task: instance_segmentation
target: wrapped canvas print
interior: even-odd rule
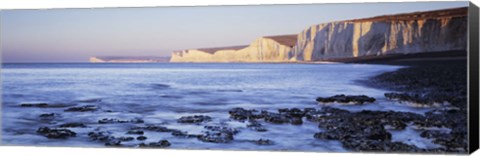
[[[356,152],[458,154],[470,153],[478,148],[478,44],[471,44],[471,40],[478,40],[478,7],[466,1],[450,2],[418,2],[384,3],[268,5],[179,7],[103,8],[86,9],[1,10],[1,52],[2,56],[1,79],[1,145],[26,146],[43,146],[190,149],[325,152]]]

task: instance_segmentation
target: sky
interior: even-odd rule
[[[64,9],[0,10],[0,38],[2,61],[6,63],[11,62],[87,62],[89,57],[94,56],[169,56],[172,51],[186,49],[246,45],[255,39],[262,36],[289,34],[296,34],[312,25],[335,21],[376,16],[380,15],[432,10],[467,6],[468,2],[455,2],[415,2],[393,3],[372,3],[289,5],[222,6],[174,7],[118,8]]]

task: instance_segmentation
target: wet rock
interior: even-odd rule
[[[249,121],[249,125],[248,123],[247,126],[248,128],[258,132],[266,132],[267,130],[264,126],[254,120]]]
[[[418,148],[418,147],[400,142],[377,141],[371,140],[356,140],[350,139],[349,141],[345,141],[344,146],[355,151],[370,152],[418,152],[422,150]]]
[[[122,145],[120,140],[112,140],[108,141],[103,145],[108,146],[117,147],[121,147]]]
[[[196,115],[192,116],[185,116],[178,119],[177,120],[178,123],[197,123],[208,122],[212,120],[211,117],[203,115]]]
[[[206,132],[206,133],[198,137],[198,139],[204,142],[222,143],[227,143],[231,142],[234,138],[233,137],[233,133],[223,132]]]
[[[129,134],[143,135],[144,133],[144,131],[138,130],[130,130],[126,133]]]
[[[294,125],[299,125],[303,124],[302,118],[300,117],[293,117],[291,120],[291,124]]]
[[[147,137],[143,136],[139,136],[135,139],[142,141],[147,139]]]
[[[274,143],[274,142],[268,139],[261,139],[253,141],[256,143],[254,144],[261,145],[273,145]]]
[[[115,140],[115,137],[111,136],[111,133],[106,131],[100,131],[98,132],[90,132],[87,134],[91,140],[96,141],[96,140],[105,142],[108,141]]]
[[[305,113],[305,112],[297,108],[294,108],[290,109],[286,108],[284,109],[280,109],[277,111],[281,114],[284,114],[289,116],[292,117],[296,118],[300,118],[304,117]]]
[[[98,121],[99,124],[106,124],[121,123],[144,123],[144,121],[140,119],[124,120],[114,119],[112,118],[108,119],[110,118],[105,118]]]
[[[170,129],[166,127],[160,126],[155,126],[152,125],[144,127],[142,129],[151,131],[160,132],[171,132],[175,130],[171,129]]]
[[[129,141],[133,141],[135,139],[132,137],[118,137],[120,138],[116,138],[120,141],[125,142]]]
[[[19,105],[22,107],[34,107],[43,108],[47,108],[49,105],[46,103],[27,103]]]
[[[59,127],[64,128],[75,128],[80,127],[78,128],[83,128],[87,127],[86,125],[82,123],[77,123],[73,122],[71,123],[67,123],[59,125]]]
[[[449,137],[449,134],[443,132],[438,130],[427,130],[423,131],[420,135],[421,137],[428,138],[432,138],[445,137]]]
[[[234,138],[233,136],[239,132],[239,131],[233,128],[231,128],[223,126],[205,126],[204,128],[208,130],[203,134],[197,137],[200,140],[205,142],[222,143],[227,143],[231,142]]]
[[[174,132],[173,130],[171,134],[174,136],[180,137],[191,138],[197,138],[203,135],[195,134],[189,134],[186,132],[178,130],[175,130]]]
[[[55,119],[55,116],[58,116],[54,113],[47,113],[45,114],[40,114],[39,116],[40,120],[51,120]]]
[[[76,107],[72,107],[65,110],[63,111],[68,112],[82,112],[91,111],[95,111],[99,108],[93,105],[86,105],[84,106]]]
[[[204,126],[204,128],[210,131],[222,132],[226,132],[234,134],[237,134],[239,131],[237,129],[223,126]]]
[[[246,120],[250,118],[252,116],[251,111],[241,108],[233,108],[233,109],[229,111],[230,117],[231,118],[235,120]]]
[[[426,94],[410,93],[385,93],[384,96],[389,99],[393,100],[397,100],[401,102],[407,102],[415,104],[415,105],[424,107],[427,106],[434,106],[435,104],[444,103],[443,98],[438,98],[430,94]]]
[[[69,137],[75,137],[76,135],[76,133],[70,130],[66,129],[51,129],[47,127],[41,127],[37,130],[37,134],[38,133],[48,138],[57,139],[65,139]]]
[[[359,104],[370,103],[375,102],[376,99],[365,95],[349,95],[339,94],[341,95],[337,95],[329,97],[319,97],[315,100],[318,102],[327,103],[337,102],[338,103],[352,103]]]
[[[264,121],[270,123],[279,124],[290,123],[290,118],[287,117],[287,116],[276,113],[266,113],[264,119]]]
[[[147,144],[143,143],[139,144],[139,147],[155,148],[163,148],[171,146],[170,142],[167,140],[161,140],[157,142],[151,142]]]

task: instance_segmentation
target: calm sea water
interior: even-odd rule
[[[349,94],[354,95],[363,94],[377,98],[377,103],[355,106],[330,105],[330,106],[356,111],[364,109],[406,111],[421,113],[428,109],[415,108],[387,101],[382,95],[387,91],[363,86],[356,82],[383,72],[397,70],[399,66],[346,64],[186,64],[4,64],[1,71],[2,91],[2,144],[17,145],[61,146],[104,147],[103,143],[90,141],[86,134],[94,129],[111,131],[117,136],[129,136],[124,133],[133,125],[127,124],[97,124],[98,120],[105,118],[114,118],[125,120],[140,118],[150,124],[157,124],[191,133],[200,133],[205,125],[224,124],[240,130],[232,143],[223,144],[202,142],[196,139],[174,137],[168,133],[144,132],[148,139],[144,142],[152,142],[167,138],[173,145],[169,148],[193,149],[277,150],[328,151],[345,151],[339,142],[318,140],[313,138],[314,133],[321,131],[317,124],[306,121],[302,126],[265,124],[268,132],[256,132],[246,128],[246,123],[230,120],[228,110],[238,107],[276,112],[280,108],[304,108],[308,107],[319,108],[323,106],[316,103],[315,98],[319,96],[330,96],[338,94]],[[77,133],[77,137],[62,140],[52,139],[36,134],[36,130],[42,126],[54,127],[65,122],[82,122],[87,124],[88,128],[69,128]],[[64,108],[32,108],[18,107],[23,103],[36,103],[34,102],[58,103],[81,106],[86,104],[99,106],[101,111],[91,112],[64,112]],[[428,141],[416,136],[417,134],[408,129],[404,132],[395,132],[393,139],[421,146],[430,146]],[[212,117],[214,121],[198,125],[176,123],[175,119],[190,115],[207,115]],[[39,122],[38,115],[44,113],[59,113],[61,117],[51,122]],[[259,146],[244,140],[257,140],[260,139],[270,139],[276,143],[270,146]],[[101,101],[91,103],[79,102],[93,99],[101,99]],[[137,144],[142,141],[133,141],[126,144]]]

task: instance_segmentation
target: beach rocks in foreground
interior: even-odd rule
[[[318,102],[327,103],[331,103],[335,102],[340,103],[345,103],[345,104],[349,103],[358,104],[371,103],[376,101],[376,99],[372,97],[369,97],[365,95],[349,95],[339,94],[341,95],[336,95],[329,97],[319,97],[315,100]]]
[[[205,126],[204,128],[208,130],[209,131],[205,131],[204,134],[203,134],[199,136],[198,137],[199,140],[204,142],[223,143],[228,143],[234,140],[234,135],[238,133],[239,131],[233,128],[226,127],[222,126]]]
[[[235,120],[242,121],[249,120],[250,124],[251,123],[249,127],[262,131],[266,131],[257,124],[259,123],[255,123],[255,120],[262,119],[266,122],[276,124],[287,124],[289,123],[295,125],[300,125],[303,123],[302,118],[305,114],[305,112],[304,111],[297,108],[287,109],[279,109],[278,112],[280,113],[269,112],[264,110],[260,111],[253,109],[249,110],[242,108],[234,108],[229,111],[230,117],[231,118]]]
[[[415,105],[416,106],[425,107],[440,106],[445,105],[443,104],[448,102],[446,101],[442,101],[443,98],[437,98],[428,94],[410,93],[396,93],[393,92],[389,93],[385,93],[384,96],[389,99],[393,100],[397,100],[401,102],[407,102]]]
[[[197,123],[208,122],[212,120],[212,118],[208,116],[202,115],[195,115],[193,116],[185,116],[178,119],[177,120],[178,123]]]
[[[56,129],[54,128],[52,129],[48,127],[41,127],[37,130],[37,134],[38,133],[48,138],[57,139],[65,139],[69,137],[75,137],[76,135],[76,133],[68,129]]]
[[[167,140],[161,140],[157,142],[151,142],[147,144],[143,143],[139,144],[139,147],[146,148],[163,148],[171,146],[171,143]]]

